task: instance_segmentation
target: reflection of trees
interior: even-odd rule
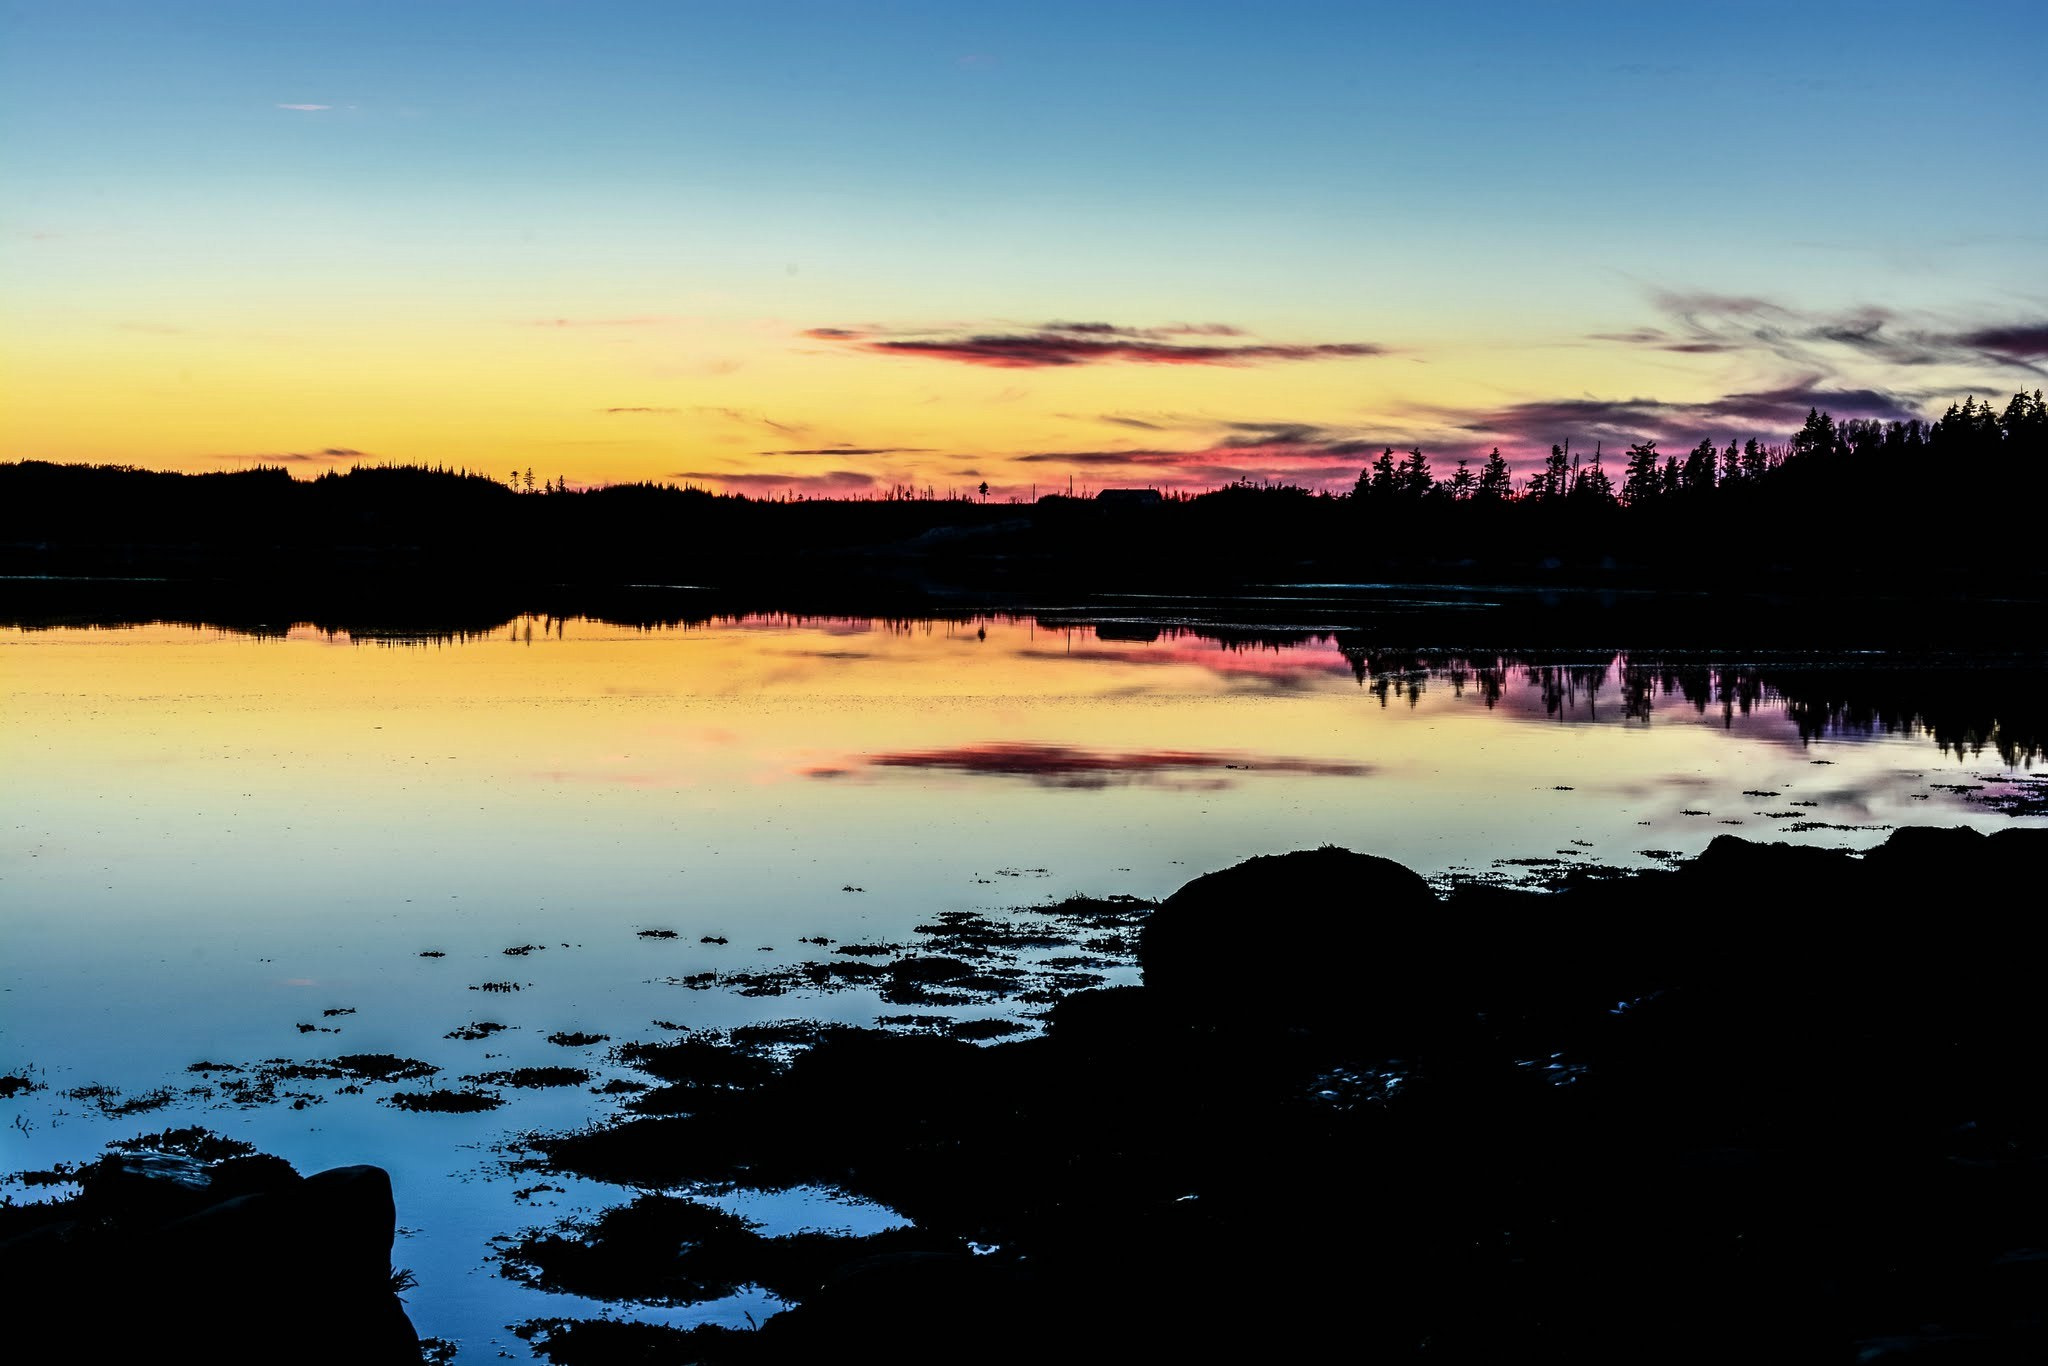
[[[1524,666],[1526,682],[1539,691],[1546,714],[1562,719],[1576,712],[1583,697],[1587,720],[1597,720],[1597,696],[1608,675],[1610,663],[1603,662],[1566,664],[1544,663]]]
[[[1716,713],[1724,726],[1760,713],[1783,712],[1802,740],[1882,734],[1929,738],[1943,753],[1969,759],[1990,753],[2009,766],[2030,766],[2048,753],[2048,662],[1927,657],[1902,666],[1888,657],[1719,661],[1700,653],[1608,652],[1457,652],[1378,645],[1361,632],[1094,620],[1079,612],[904,613],[886,616],[677,608],[673,602],[627,594],[492,614],[416,601],[405,610],[336,608],[307,616],[215,608],[203,601],[164,597],[137,612],[75,606],[32,613],[0,611],[0,625],[29,630],[173,623],[273,640],[302,625],[364,644],[457,646],[484,640],[563,638],[574,619],[644,631],[759,630],[907,636],[1003,625],[1064,633],[1127,649],[1118,656],[1141,660],[1146,650],[1193,642],[1215,650],[1219,672],[1234,672],[1229,660],[1246,654],[1300,652],[1303,678],[1347,668],[1359,687],[1385,708],[1398,700],[1414,708],[1433,684],[1492,710],[1514,702],[1511,685],[1518,681],[1544,716],[1563,722],[1651,724],[1660,708],[1688,708],[1695,717]],[[1612,686],[1620,705],[1602,707]]]
[[[1778,711],[1789,717],[1802,740],[1881,734],[1925,737],[1956,758],[1995,754],[2006,766],[2030,766],[2048,751],[2048,665],[1960,660],[1904,668],[1878,661],[1717,663],[1704,658],[1627,654],[1605,659],[1502,655],[1428,654],[1347,644],[1343,650],[1359,683],[1385,706],[1390,697],[1417,697],[1428,680],[1446,684],[1459,700],[1471,692],[1488,709],[1500,705],[1511,672],[1532,692],[1544,715],[1563,721],[1599,722],[1603,689],[1612,683],[1621,696],[1620,719],[1632,724],[1649,725],[1660,706],[1683,706],[1699,717],[1717,713],[1724,727],[1757,714]]]
[[[1946,755],[1975,758],[1988,751],[2009,766],[2032,766],[2048,746],[2048,677],[2035,667],[1981,666],[1963,669],[1933,667],[1807,670],[1783,680],[1778,689],[1803,739],[1842,734],[1926,736]]]

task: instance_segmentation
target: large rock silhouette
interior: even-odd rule
[[[288,1360],[325,1366],[393,1366],[420,1361],[419,1340],[395,1292],[391,1256],[397,1218],[389,1176],[378,1166],[343,1166],[302,1178],[281,1160],[258,1154],[209,1157],[207,1143],[178,1142],[199,1131],[175,1131],[155,1138],[173,1140],[173,1150],[141,1149],[110,1154],[77,1172],[80,1194],[68,1201],[18,1208],[0,1226],[0,1278],[26,1311],[32,1305],[50,1335],[82,1334],[98,1360],[143,1360],[168,1354],[230,1366]],[[246,1147],[213,1139],[216,1147]]]
[[[1146,987],[1163,1007],[1186,1015],[1230,1017],[1251,1011],[1253,1020],[1283,1021],[1367,1012],[1376,1016],[1394,997],[1406,1002],[1418,987],[1442,974],[1443,907],[1423,877],[1389,859],[1329,846],[1314,850],[1259,857],[1195,878],[1168,898],[1140,932],[1139,957]]]

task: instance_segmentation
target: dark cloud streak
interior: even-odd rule
[[[872,354],[919,357],[997,368],[1045,368],[1107,363],[1232,366],[1254,363],[1371,357],[1385,354],[1384,347],[1367,343],[1286,344],[1212,341],[1192,343],[1170,339],[1187,335],[1214,338],[1242,336],[1238,330],[1221,324],[1148,329],[1127,328],[1103,322],[1061,322],[1022,332],[899,334],[834,327],[812,328],[800,334],[810,339],[851,344]]]
[[[1516,404],[1484,413],[1451,415],[1460,430],[1541,443],[1569,438],[1625,442],[1650,438],[1669,444],[1706,434],[1724,438],[1740,434],[1782,435],[1799,427],[1810,409],[1820,409],[1841,418],[1852,417],[1905,420],[1915,416],[1911,398],[1875,389],[1830,387],[1818,376],[1809,375],[1771,389],[1732,393],[1701,402],[1671,402],[1651,398],[1542,400]]]
[[[934,448],[864,448],[845,446],[808,449],[763,450],[755,453],[765,456],[871,456],[920,453],[929,453]]]
[[[2036,321],[1957,328],[1934,325],[1905,326],[1891,310],[1869,306],[1834,314],[1818,313],[1756,297],[1661,291],[1653,296],[1654,305],[1669,318],[1670,327],[1642,327],[1625,332],[1592,334],[1593,338],[1684,354],[1762,353],[1807,370],[1833,374],[1839,351],[1849,351],[1864,359],[1900,368],[1940,365],[2014,367],[2039,372],[2038,361],[2048,357],[2048,323]]]
[[[1957,341],[1978,351],[2018,360],[2048,359],[2048,322],[1990,327],[1961,335]]]

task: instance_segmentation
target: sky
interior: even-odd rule
[[[1497,445],[1523,467],[1556,443],[1783,439],[1815,404],[1841,417],[1934,416],[1964,394],[2003,398],[2048,384],[2048,111],[2036,3],[1352,4],[570,3],[0,1],[0,456],[198,471],[281,463],[303,476],[356,463],[430,463],[589,485],[648,479],[759,493],[871,494],[902,484],[1012,496],[1106,486],[1208,487],[1240,477],[1344,488],[1383,446],[1422,446],[1439,468]]]

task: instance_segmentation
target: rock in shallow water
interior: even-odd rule
[[[420,1361],[419,1340],[394,1291],[391,1257],[396,1218],[389,1176],[375,1166],[342,1167],[302,1178],[279,1159],[251,1154],[207,1162],[187,1153],[144,1151],[115,1153],[78,1171],[80,1194],[66,1202],[8,1210],[0,1224],[0,1279],[17,1305],[32,1306],[40,1337],[73,1344],[67,1359],[118,1361],[182,1358],[233,1366],[284,1361],[379,1366]]]
[[[520,1330],[556,1363],[687,1361],[753,1366],[865,1357],[898,1363],[1273,1360],[1679,1362],[1850,1360],[1880,1352],[2002,1362],[2045,1359],[2036,1267],[2048,1114],[2038,1088],[2048,1024],[2031,945],[2048,831],[1899,836],[1869,857],[1726,840],[1671,872],[1575,874],[1550,891],[1463,885],[1437,900],[1407,870],[1336,850],[1258,860],[1194,881],[1160,910],[1145,938],[1146,985],[1067,997],[1040,1038],[972,1050],[937,1039],[842,1031],[759,1081],[708,1092],[685,1118],[647,1119],[538,1142],[551,1166],[618,1183],[836,1184],[916,1219],[916,1254],[838,1267],[755,1333],[547,1321]]]
[[[1326,846],[1317,850],[1258,857],[1190,881],[1166,900],[1141,929],[1138,951],[1146,988],[1177,1009],[1194,1014],[1260,1012],[1293,1018],[1357,1000],[1362,981],[1411,980],[1418,969],[1415,950],[1439,933],[1443,907],[1424,878],[1393,860]]]

